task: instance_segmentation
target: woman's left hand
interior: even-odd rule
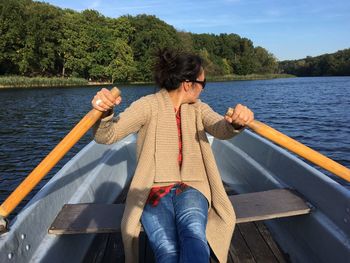
[[[248,107],[241,104],[237,104],[234,109],[232,113],[232,110],[230,113],[226,113],[225,118],[228,122],[238,126],[244,126],[254,120],[254,114]]]

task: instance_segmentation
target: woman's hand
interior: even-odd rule
[[[115,106],[120,104],[122,100],[121,96],[115,99],[115,98],[109,90],[105,88],[103,88],[99,91],[98,91],[91,102],[94,109],[98,110],[102,112],[105,112],[110,110]]]
[[[254,113],[246,106],[239,104],[237,104],[233,110],[234,111],[230,110],[226,113],[225,118],[229,123],[231,123],[236,126],[244,126],[254,120]]]

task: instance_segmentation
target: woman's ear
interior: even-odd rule
[[[185,81],[183,82],[182,83],[184,90],[185,91],[187,92],[190,88],[190,84],[192,83],[188,82]]]

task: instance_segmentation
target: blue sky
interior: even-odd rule
[[[252,40],[255,46],[262,46],[272,53],[280,60],[302,58],[308,56],[315,56],[326,53],[332,53],[345,48],[350,48],[350,0],[338,0],[334,1],[318,0],[210,0],[194,0],[190,1],[180,0],[175,1],[147,0],[142,1],[130,0],[46,0],[44,1],[63,8],[68,8],[79,11],[86,9],[94,9],[106,16],[115,18],[126,14],[135,15],[144,13],[154,15],[179,30],[196,33],[235,33]]]

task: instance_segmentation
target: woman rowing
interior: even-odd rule
[[[113,118],[113,108],[121,103],[121,97],[115,99],[108,89],[99,90],[92,101],[93,108],[104,112],[104,117],[94,126],[94,138],[97,143],[110,144],[118,141],[132,133],[137,133],[137,166],[128,193],[122,223],[122,233],[126,262],[138,262],[138,239],[141,223],[148,237],[157,262],[209,262],[211,248],[219,262],[226,262],[229,248],[235,224],[235,216],[233,208],[226,194],[206,133],[220,139],[229,139],[241,132],[245,125],[254,119],[253,111],[240,104],[236,105],[232,114],[224,117],[212,110],[209,106],[198,99],[206,84],[205,72],[201,58],[196,55],[165,49],[159,52],[154,72],[156,84],[161,88],[157,93],[143,97],[134,102],[116,118]]]

